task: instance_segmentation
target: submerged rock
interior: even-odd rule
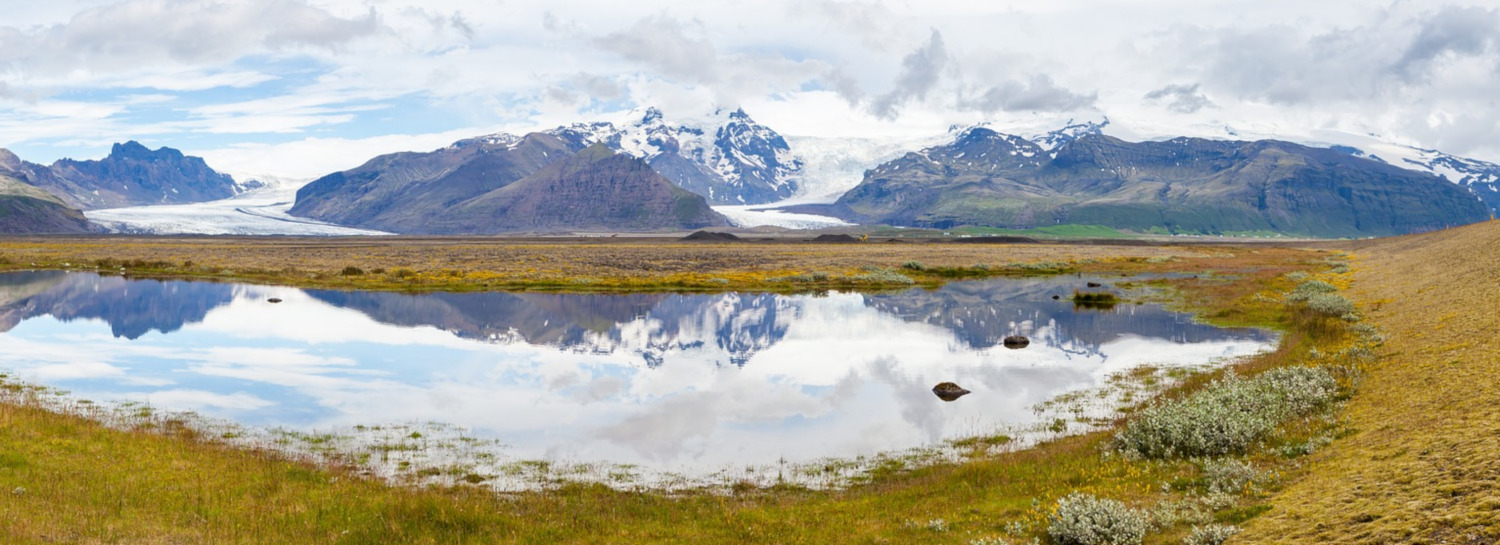
[[[1003,339],[1003,344],[1006,348],[1013,349],[1021,349],[1027,347],[1030,342],[1027,337],[1018,335],[1011,335],[1013,336],[1008,336]]]
[[[943,382],[936,385],[932,388],[933,393],[939,398],[945,401],[951,402],[971,392],[963,388],[952,382]]]

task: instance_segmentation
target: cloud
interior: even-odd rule
[[[1179,63],[1191,66],[1206,58],[1202,84],[1245,99],[1262,100],[1281,105],[1312,104],[1340,101],[1400,100],[1400,96],[1443,82],[1430,77],[1435,70],[1480,57],[1492,77],[1499,73],[1500,10],[1449,7],[1404,17],[1390,12],[1366,25],[1312,32],[1289,25],[1237,28],[1177,28],[1179,40],[1170,46],[1186,58]]]
[[[1170,111],[1187,114],[1194,113],[1206,107],[1210,107],[1214,104],[1199,91],[1200,84],[1172,84],[1150,92],[1143,96],[1146,100],[1159,103],[1165,102],[1165,107]]]
[[[627,59],[641,63],[663,74],[700,83],[710,83],[717,80],[718,57],[716,49],[707,39],[689,37],[685,26],[674,18],[660,15],[642,19],[626,30],[612,33],[593,40],[597,46],[616,53]]]
[[[300,0],[269,0],[257,2],[235,2],[220,0],[134,0],[81,11],[65,23],[26,29],[0,26],[0,63],[30,74],[66,74],[77,69],[96,73],[132,70],[144,64],[165,62],[190,65],[222,62],[260,51],[280,51],[307,47],[333,49],[359,38],[374,34],[380,27],[374,11],[357,18],[342,18]]]
[[[834,89],[851,102],[855,102],[861,94],[856,83],[838,68],[821,59],[794,59],[777,50],[748,52],[722,51],[710,40],[702,35],[705,30],[700,23],[686,24],[674,17],[656,15],[639,20],[627,29],[592,38],[590,42],[598,48],[642,65],[647,71],[636,74],[650,80],[665,81],[697,88],[634,96],[638,105],[660,106],[659,100],[691,103],[697,100],[671,99],[671,95],[708,95],[707,103],[697,107],[736,107],[743,99],[797,90],[807,84]],[[606,79],[597,73],[589,81],[580,82],[578,76],[570,76],[547,90],[544,96],[555,101],[578,102],[578,96],[568,89],[578,87],[579,82],[594,86]],[[634,91],[657,86],[648,84],[629,87]],[[549,28],[558,27],[559,23],[552,21]]]
[[[815,16],[827,21],[834,29],[858,37],[863,45],[876,51],[887,51],[891,43],[890,37],[898,34],[902,26],[902,21],[890,8],[877,2],[818,0],[804,0],[791,3],[787,12],[794,18]]]
[[[1425,75],[1432,65],[1446,56],[1458,57],[1480,55],[1494,50],[1500,40],[1500,11],[1473,7],[1448,7],[1436,13],[1421,23],[1421,30],[1395,65],[1395,71],[1410,79]]]
[[[910,101],[925,99],[930,91],[937,85],[950,59],[941,33],[934,28],[927,42],[906,56],[902,62],[902,69],[892,90],[876,98],[870,105],[870,111],[876,116],[889,119],[897,116],[901,106]]]
[[[976,98],[961,102],[961,106],[989,113],[1000,111],[1011,112],[1055,112],[1075,110],[1093,106],[1097,99],[1096,93],[1087,95],[1074,93],[1056,84],[1050,76],[1043,74],[1038,74],[1030,77],[1027,81],[1011,80],[986,90]]]

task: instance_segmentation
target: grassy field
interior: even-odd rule
[[[920,468],[891,467],[846,490],[818,491],[787,487],[697,491],[670,495],[573,485],[554,491],[500,495],[475,487],[398,487],[359,477],[354,468],[322,466],[220,445],[164,419],[130,429],[112,429],[79,416],[46,411],[28,399],[28,385],[5,382],[6,401],[0,404],[0,521],[1,543],[681,543],[1026,543],[1045,534],[1057,500],[1075,490],[1119,500],[1152,513],[1155,523],[1146,543],[1176,543],[1199,523],[1251,524],[1251,532],[1274,532],[1274,523],[1296,520],[1283,501],[1320,478],[1329,457],[1343,450],[1349,424],[1328,411],[1287,421],[1253,448],[1231,457],[1258,475],[1227,491],[1215,484],[1204,461],[1185,458],[1133,459],[1111,451],[1112,430],[1057,440],[1023,451],[991,450],[980,440],[963,462]],[[1285,332],[1278,351],[1234,365],[1243,376],[1298,364],[1323,365],[1349,350],[1355,323],[1282,302],[1304,276],[1339,288],[1360,277],[1356,293],[1364,293],[1369,258],[1350,266],[1334,253],[1266,247],[1233,248],[937,244],[815,245],[794,243],[690,245],[662,242],[560,243],[556,242],[428,241],[404,246],[350,241],[207,239],[80,239],[0,241],[0,253],[11,268],[141,260],[145,265],[127,272],[335,286],[361,286],[361,275],[336,274],[349,263],[371,270],[405,268],[467,281],[478,270],[504,275],[530,272],[559,284],[578,277],[630,286],[636,270],[658,282],[690,273],[730,278],[729,286],[778,286],[772,277],[883,268],[932,284],[973,275],[1022,274],[1080,270],[1102,273],[1175,272],[1183,274],[1153,283],[1162,295],[1218,324],[1272,327]],[[1205,387],[1212,375],[1192,377],[1165,395],[1174,400]],[[414,287],[480,287],[438,280]],[[1355,438],[1381,429],[1355,424]],[[1378,367],[1365,382],[1377,384]]]
[[[1369,321],[1382,327],[1390,339],[1378,366],[1368,373],[1359,392],[1343,414],[1355,432],[1335,447],[1311,458],[1305,477],[1271,500],[1274,508],[1249,526],[1242,542],[1367,543],[1500,543],[1500,312],[1493,303],[1500,299],[1500,222],[1490,222],[1436,233],[1367,242],[1351,247],[1358,261],[1352,291],[1363,304]]]
[[[0,271],[34,268],[94,270],[153,277],[185,277],[317,287],[399,290],[479,290],[512,289],[590,291],[654,289],[659,290],[706,290],[747,289],[791,291],[837,288],[904,287],[911,284],[935,285],[951,278],[1046,273],[1084,265],[1213,253],[1209,250],[1169,247],[1022,244],[1014,245],[925,242],[879,242],[824,244],[790,241],[755,243],[690,243],[659,239],[517,239],[389,238],[289,239],[283,238],[39,237],[0,239]]]

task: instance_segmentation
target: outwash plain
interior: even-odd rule
[[[368,478],[351,462],[295,459],[277,451],[234,448],[166,414],[140,419],[128,426],[107,426],[78,412],[48,410],[46,389],[4,376],[0,410],[0,541],[11,543],[1085,543],[1102,535],[1141,536],[1146,543],[1494,543],[1500,536],[1499,316],[1490,303],[1500,297],[1500,223],[1489,222],[1440,232],[1372,241],[1219,245],[1004,244],[879,242],[816,244],[795,241],[687,243],[670,240],[358,239],[352,240],[92,237],[0,240],[0,268],[72,269],[148,278],[187,278],[324,287],[423,290],[523,289],[585,291],[630,289],[807,291],[935,286],[955,279],[1010,275],[1180,273],[1150,282],[1134,298],[1167,302],[1213,324],[1273,328],[1283,336],[1279,349],[1218,370],[1180,378],[1158,398],[1128,406],[1097,432],[1046,441],[1030,449],[1005,449],[1003,437],[971,439],[961,462],[880,468],[850,487],[833,490],[750,486],[665,493],[569,483],[536,493],[498,494],[478,486],[412,486]],[[1110,520],[1112,534],[1079,525],[1082,520]],[[1146,369],[1133,378],[1150,382],[1163,378]]]

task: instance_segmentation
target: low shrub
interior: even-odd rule
[[[364,275],[365,271],[359,267],[353,266],[348,266],[341,270],[340,274],[344,276],[357,276]]]
[[[1053,513],[1048,516],[1047,533],[1056,545],[1134,545],[1142,543],[1149,524],[1147,515],[1143,511],[1129,508],[1120,501],[1075,492],[1059,500]]]
[[[912,260],[905,263],[900,267],[904,269],[916,271],[921,271],[926,269],[925,265],[919,261]]]
[[[1184,545],[1221,545],[1231,537],[1239,532],[1239,528],[1232,525],[1213,524],[1211,525],[1194,527],[1189,535],[1184,541]]]
[[[1298,285],[1286,299],[1290,302],[1305,302],[1318,295],[1331,294],[1337,291],[1337,288],[1331,284],[1320,280],[1308,280],[1300,283]]]
[[[1117,304],[1119,300],[1118,296],[1110,292],[1087,292],[1075,290],[1073,296],[1074,301],[1080,303],[1105,304]]]
[[[1110,310],[1120,303],[1118,296],[1109,292],[1086,292],[1075,290],[1072,299],[1075,310],[1081,309],[1096,310]]]
[[[1028,273],[1056,273],[1067,269],[1070,265],[1062,262],[1044,261],[1039,262],[1027,263],[1017,263],[1013,262],[1006,265],[1007,268],[1019,270]]]
[[[1335,399],[1338,394],[1337,381],[1323,368],[1290,367],[1272,370],[1249,379],[1230,374],[1186,398],[1156,405],[1142,411],[1114,437],[1114,447],[1125,454],[1148,458],[1165,458],[1175,456],[1218,456],[1241,453],[1289,418],[1305,415]]]
[[[1221,493],[1238,494],[1245,491],[1255,485],[1266,482],[1269,477],[1268,473],[1257,469],[1247,462],[1231,459],[1205,461],[1201,466],[1202,476],[1209,493]]]
[[[1310,311],[1323,316],[1346,318],[1352,316],[1356,318],[1354,303],[1344,296],[1329,293],[1314,295],[1306,300],[1306,308]]]
[[[858,282],[885,284],[899,284],[910,285],[916,283],[913,279],[897,272],[891,269],[870,267],[865,269],[865,273],[853,276],[852,279]]]

